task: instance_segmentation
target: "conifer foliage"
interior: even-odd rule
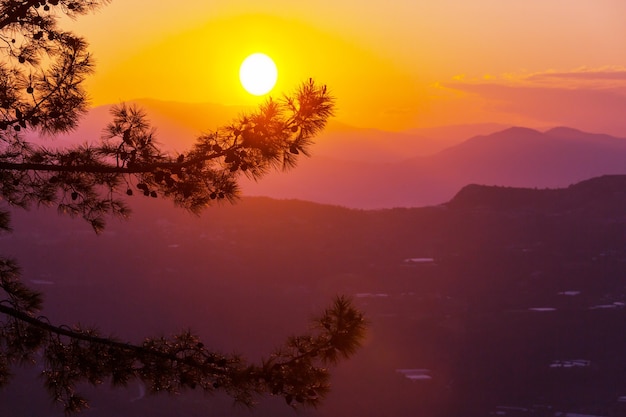
[[[301,154],[307,155],[313,139],[324,127],[333,110],[333,99],[326,89],[309,80],[292,94],[267,102],[250,114],[243,115],[228,125],[199,137],[190,150],[173,156],[161,150],[144,111],[124,104],[112,108],[112,118],[102,138],[73,148],[53,149],[37,145],[28,139],[38,135],[52,136],[75,129],[88,104],[82,81],[94,70],[85,40],[59,27],[59,16],[76,18],[106,4],[107,0],[0,0],[0,201],[9,206],[27,208],[32,205],[53,205],[62,213],[86,219],[97,233],[105,227],[105,218],[111,215],[126,217],[130,212],[124,202],[127,198],[169,198],[182,207],[196,212],[215,202],[236,200],[240,175],[258,179],[272,169],[291,169]],[[11,370],[16,363],[41,361],[46,389],[69,412],[81,411],[88,403],[75,391],[78,383],[125,385],[133,379],[140,379],[154,392],[176,392],[188,389],[223,390],[244,404],[253,404],[256,395],[280,395],[291,405],[317,405],[329,389],[327,365],[348,357],[357,349],[365,331],[364,319],[347,298],[340,297],[316,320],[310,333],[292,338],[259,364],[249,363],[243,357],[214,353],[193,334],[186,331],[168,338],[147,338],[136,345],[105,336],[92,329],[51,324],[41,314],[43,296],[21,283],[17,261],[0,256],[0,387],[10,381]],[[0,210],[0,230],[9,233],[9,213]]]

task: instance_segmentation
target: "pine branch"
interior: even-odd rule
[[[354,352],[338,341],[337,334],[350,339],[351,346],[359,346],[366,325],[363,316],[344,298],[339,298],[331,309],[326,311],[320,322],[349,323],[348,327],[331,327],[317,334],[290,338],[284,348],[278,350],[262,365],[249,364],[237,356],[226,356],[207,350],[197,337],[188,332],[182,333],[170,339],[148,339],[141,345],[135,345],[100,336],[93,330],[72,329],[64,326],[55,326],[42,319],[0,303],[0,312],[16,322],[10,327],[13,331],[4,334],[5,344],[22,353],[7,353],[5,358],[22,357],[37,349],[42,349],[46,363],[43,374],[47,379],[46,383],[55,400],[64,402],[67,412],[78,411],[87,405],[86,401],[75,392],[74,385],[83,380],[97,385],[109,376],[114,384],[124,385],[132,378],[140,378],[155,392],[162,391],[177,392],[183,389],[202,389],[208,393],[220,388],[242,403],[252,405],[254,396],[265,393],[282,396],[288,404],[317,405],[328,391],[328,370],[320,366],[329,361],[334,362],[336,352],[347,357]],[[3,356],[0,348],[0,363]]]

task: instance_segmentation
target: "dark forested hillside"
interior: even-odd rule
[[[363,211],[296,201],[247,198],[236,205],[210,208],[197,218],[158,200],[134,198],[134,216],[127,222],[111,220],[103,234],[96,237],[87,225],[44,209],[35,213],[13,212],[13,233],[0,236],[0,250],[17,258],[23,266],[23,280],[45,293],[45,314],[52,322],[93,324],[124,339],[136,340],[147,327],[158,335],[190,326],[222,351],[236,350],[254,359],[279,343],[285,336],[297,331],[336,294],[350,294],[370,319],[370,332],[364,348],[349,362],[341,365],[333,377],[333,391],[321,409],[302,413],[313,416],[428,416],[553,415],[558,412],[618,416],[626,391],[626,176],[607,176],[584,181],[564,189],[542,190],[471,185],[462,189],[449,203],[435,207]],[[232,409],[228,400],[186,395],[175,398],[143,398],[141,387],[132,385],[128,391],[88,392],[94,406],[85,416],[251,415],[248,410]],[[51,407],[33,369],[19,370],[16,381],[0,392],[1,416],[57,416],[60,410]],[[266,400],[252,415],[293,415],[289,408]]]

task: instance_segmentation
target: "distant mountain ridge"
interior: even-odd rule
[[[475,134],[491,133],[503,128],[503,125],[491,124],[457,125],[414,129],[398,132],[385,131],[372,128],[361,128],[348,125],[336,119],[331,119],[325,129],[315,140],[313,154],[340,158],[351,161],[382,162],[398,161],[413,156],[432,154],[458,143]],[[208,103],[189,103],[146,99],[129,100],[126,104],[135,105],[146,112],[150,122],[157,130],[157,140],[168,148],[183,151],[190,146],[199,134],[214,130],[229,123],[240,114],[254,111],[257,107],[243,106],[231,106]],[[111,119],[109,112],[113,105],[102,105],[91,108],[76,130],[60,137],[61,142],[70,143],[84,143],[98,140],[102,131]]]
[[[401,207],[415,207],[440,204],[451,199],[459,189],[470,183],[505,186],[546,188],[565,187],[573,183],[597,176],[626,173],[626,139],[598,133],[590,133],[563,126],[541,131],[535,129],[488,124],[449,126],[392,132],[352,127],[332,119],[326,130],[317,138],[312,148],[312,159],[302,158],[297,167],[288,173],[274,172],[257,182],[242,180],[243,195],[297,199],[361,209]],[[194,104],[138,99],[137,104],[145,110],[157,129],[157,138],[169,151],[184,152],[198,135],[225,124],[249,108],[198,103]],[[110,117],[108,113],[109,105],[92,109],[77,131],[53,143],[61,146],[98,140]],[[46,147],[53,144],[44,140]]]
[[[524,210],[533,210],[547,212],[556,212],[602,206],[620,211],[626,208],[626,175],[607,175],[593,178],[573,184],[566,188],[546,189],[541,189],[495,186],[471,184],[464,187],[448,202],[444,204],[447,208],[464,209],[507,210],[517,211]]]
[[[528,128],[512,127],[492,134],[476,136],[432,155],[413,157],[397,163],[380,163],[358,164],[339,159],[317,158],[303,161],[297,169],[287,174],[271,174],[261,182],[243,186],[247,195],[264,195],[280,198],[295,198],[358,208],[415,207],[442,203],[451,199],[460,188],[470,183],[505,186],[550,188],[563,187],[593,177],[612,174],[626,174],[626,139],[584,132],[574,129],[561,127],[543,132]]]

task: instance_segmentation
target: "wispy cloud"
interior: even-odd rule
[[[443,87],[468,94],[481,101],[483,111],[495,114],[508,114],[513,120],[523,117],[544,125],[564,125],[626,136],[626,67],[606,67],[597,69],[589,69],[585,68],[568,71],[550,71],[522,74],[508,74],[495,77],[470,79],[466,78],[453,80],[442,84]]]
[[[621,89],[626,87],[626,68],[622,67],[605,67],[596,69],[582,68],[569,71],[547,71],[530,74],[520,77],[518,81],[533,84],[539,84],[545,86],[559,88],[569,88],[608,89],[614,88]]]
[[[539,81],[555,79],[574,80],[589,80],[593,81],[598,80],[619,80],[626,81],[626,70],[619,71],[587,71],[565,72],[548,72],[535,74],[526,78],[530,81]]]
[[[540,86],[560,88],[569,88],[588,87],[593,86],[605,88],[610,87],[622,87],[626,86],[626,67],[614,66],[615,67],[589,68],[584,67],[567,71],[550,70],[539,72],[511,73],[502,74],[498,75],[488,74],[478,77],[469,77],[465,75],[460,75],[452,77],[452,82],[460,82],[468,84],[475,84],[488,82],[493,84],[512,85]]]

